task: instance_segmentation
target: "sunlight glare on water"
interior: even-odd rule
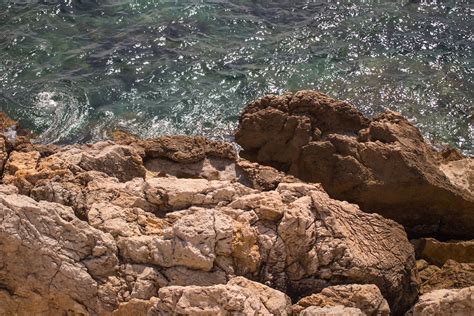
[[[245,104],[267,93],[280,93],[302,89],[318,89],[334,97],[348,100],[368,115],[374,115],[388,109],[399,111],[418,125],[426,137],[436,142],[449,143],[472,155],[474,135],[473,76],[474,7],[469,0],[455,1],[348,1],[230,0],[199,1],[25,0],[0,0],[0,108],[38,134],[41,142],[86,142],[106,138],[108,132],[116,128],[124,129],[144,137],[152,137],[164,134],[201,134],[216,138],[231,140],[239,114]]]

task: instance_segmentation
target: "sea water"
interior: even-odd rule
[[[427,139],[440,143],[448,143],[468,153],[474,153],[474,57],[474,4],[468,0],[437,1],[433,0],[414,1],[250,0],[178,1],[110,0],[0,0],[0,109],[37,134],[37,141],[58,143],[87,142],[107,138],[114,129],[125,130],[146,138],[166,134],[198,134],[220,139],[231,140],[240,112],[247,103],[268,93],[281,93],[303,89],[317,89],[334,97],[350,101],[367,115],[373,116],[387,109],[401,112],[419,127]]]

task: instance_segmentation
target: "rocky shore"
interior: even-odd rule
[[[235,139],[242,149],[239,154],[232,144],[214,141],[202,137],[168,136],[145,140],[120,132],[114,133],[112,140],[92,144],[61,146],[34,144],[28,132],[15,127],[15,122],[1,116],[0,159],[0,315],[473,315],[474,308],[474,160],[452,149],[436,149],[425,141],[418,130],[398,113],[388,112],[371,119],[363,116],[354,106],[313,91],[301,91],[280,96],[269,95],[248,105],[241,116]]]

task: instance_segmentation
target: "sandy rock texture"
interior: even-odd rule
[[[456,290],[448,290],[444,289],[433,291],[420,297],[419,301],[407,314],[407,316],[442,316],[446,315],[467,316],[471,316],[474,309],[474,287],[465,288]]]
[[[474,240],[462,241],[456,241],[442,242],[432,238],[423,238],[416,240],[412,240],[412,244],[414,245],[417,257],[425,260],[430,263],[438,266],[442,266],[447,261],[451,259],[452,260],[463,263],[474,263]]]
[[[274,167],[305,181],[321,183],[331,197],[358,204],[365,212],[377,212],[404,225],[412,236],[427,236],[445,238],[474,239],[474,199],[472,169],[473,159],[454,154],[444,155],[425,142],[419,130],[398,113],[386,112],[372,119],[364,117],[361,112],[347,102],[336,100],[316,91],[300,91],[279,96],[269,95],[248,105],[241,116],[235,140],[245,150],[240,154],[249,160]]]
[[[172,296],[203,292],[187,286],[209,287],[223,285],[210,291],[217,297],[235,291],[227,284],[237,276],[245,277],[285,293],[294,300],[320,291],[329,286],[348,283],[375,284],[397,313],[408,309],[417,298],[419,285],[416,272],[414,250],[401,226],[376,214],[363,213],[356,205],[331,199],[319,185],[302,183],[271,168],[240,160],[229,154],[200,152],[196,159],[186,158],[184,170],[195,170],[184,174],[168,174],[148,169],[150,165],[156,166],[164,151],[170,157],[169,164],[180,164],[176,157],[188,157],[185,151],[192,147],[177,144],[173,147],[168,139],[151,158],[146,152],[154,152],[151,147],[141,150],[139,144],[105,142],[89,145],[61,147],[52,152],[39,151],[33,146],[13,147],[6,164],[0,194],[2,200],[0,232],[2,236],[0,247],[1,266],[0,283],[7,306],[3,309],[50,313],[70,311],[87,314],[124,313],[131,310],[148,310],[151,298],[161,298],[163,288],[178,286],[186,289],[167,292]],[[162,302],[153,308],[177,308],[176,303]],[[36,258],[34,264],[24,265],[30,258]],[[165,147],[179,148],[171,154]],[[256,303],[250,307],[265,310]],[[189,139],[178,137],[176,143]],[[213,159],[220,159],[220,164],[212,163]],[[223,312],[229,307],[219,305]]]
[[[333,286],[324,289],[319,293],[305,297],[297,302],[292,308],[295,314],[310,312],[312,306],[322,308],[342,306],[349,308],[355,308],[359,310],[362,315],[385,316],[390,315],[390,309],[388,304],[380,292],[379,288],[377,286],[368,284],[364,285],[356,284]]]

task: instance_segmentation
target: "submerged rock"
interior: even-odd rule
[[[241,154],[244,158],[279,169],[305,181],[320,182],[331,197],[358,204],[363,211],[379,213],[400,223],[414,236],[434,236],[446,238],[474,239],[474,193],[472,189],[472,158],[465,158],[458,162],[443,158],[426,143],[417,128],[400,115],[389,111],[371,119],[364,117],[356,108],[345,102],[336,100],[315,91],[302,91],[279,96],[269,95],[248,105],[241,116],[235,140],[244,150]]]

